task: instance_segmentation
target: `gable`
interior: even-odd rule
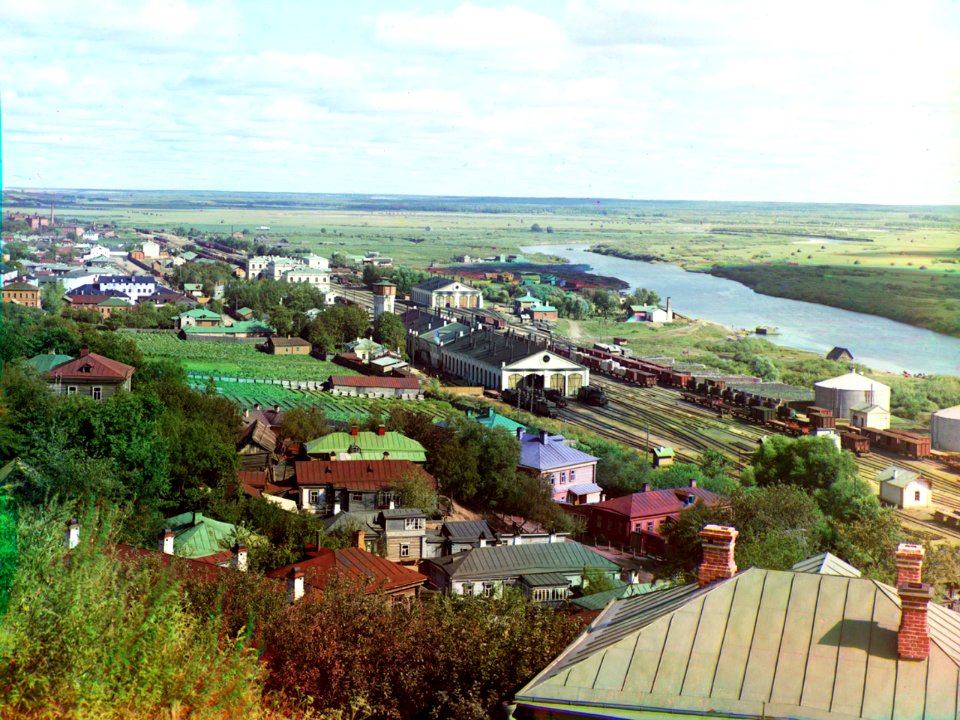
[[[530,370],[535,368],[545,370],[585,370],[584,366],[546,350],[540,350],[511,363],[507,364],[504,368],[505,373],[514,370]]]

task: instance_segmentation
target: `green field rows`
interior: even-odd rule
[[[331,374],[352,375],[356,373],[333,363],[318,360],[309,356],[275,356],[258,351],[252,343],[245,343],[206,341],[184,341],[171,334],[151,333],[133,333],[131,335],[141,352],[148,358],[166,358],[179,360],[188,373],[265,380],[326,380]]]

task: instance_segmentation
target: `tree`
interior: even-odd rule
[[[752,372],[764,381],[773,382],[779,380],[780,376],[780,372],[778,367],[774,361],[763,355],[753,356],[750,362],[751,373]]]
[[[374,323],[373,328],[373,339],[385,347],[394,350],[404,352],[406,333],[403,323],[399,317],[392,313],[381,313]]]
[[[542,232],[542,227],[537,223],[533,223],[530,228],[530,232],[532,232],[537,233]]]
[[[584,587],[583,592],[584,595],[590,595],[613,590],[618,586],[617,581],[613,579],[606,573],[597,568],[591,567],[584,567],[583,572]]]
[[[426,478],[418,473],[402,476],[393,489],[398,495],[400,507],[420,509],[430,517],[436,517],[439,505],[438,500],[438,494]]]
[[[319,406],[315,406],[293,408],[284,412],[280,427],[281,438],[296,443],[303,443],[324,436],[330,432],[323,410]]]
[[[806,437],[793,439],[778,434],[767,438],[753,455],[751,474],[756,483],[761,486],[780,484],[796,485],[811,491],[826,489],[839,480],[854,480],[857,475],[856,461],[851,453],[841,451],[830,437]]]
[[[43,309],[48,313],[55,316],[60,314],[64,307],[65,303],[63,298],[64,294],[64,285],[59,281],[53,284],[48,284],[43,288],[41,301]]]
[[[362,280],[365,285],[371,286],[379,282],[383,279],[383,275],[380,270],[372,265],[369,264],[364,266],[362,274]]]

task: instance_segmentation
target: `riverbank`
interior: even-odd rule
[[[909,270],[869,267],[799,266],[772,264],[768,265],[716,265],[709,271],[712,275],[734,280],[762,294],[821,304],[878,316],[960,338],[960,274],[922,269]]]

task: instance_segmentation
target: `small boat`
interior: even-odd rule
[[[777,327],[765,326],[757,326],[754,331],[756,335],[775,335],[779,334]]]

